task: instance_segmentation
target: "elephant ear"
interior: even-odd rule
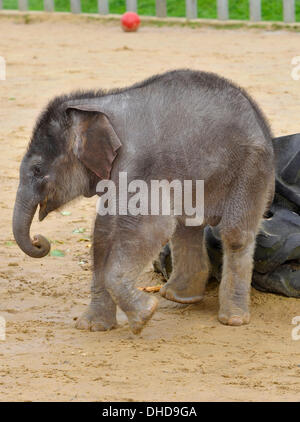
[[[117,150],[122,146],[121,142],[109,120],[109,118],[103,113],[98,111],[96,108],[87,104],[79,105],[69,105],[65,108],[68,110],[76,110],[74,123],[76,138],[75,140],[74,151],[80,161],[101,179],[109,179],[113,163],[117,155]]]

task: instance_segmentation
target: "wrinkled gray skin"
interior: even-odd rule
[[[80,195],[90,196],[95,194],[96,184],[101,178],[110,178],[118,185],[119,171],[127,171],[129,184],[132,179],[152,180],[205,180],[205,221],[202,227],[185,227],[185,216],[96,216],[93,253],[94,265],[90,306],[77,322],[78,329],[107,330],[116,326],[116,304],[126,313],[132,332],[139,333],[157,307],[157,298],[135,289],[135,283],[144,267],[156,257],[164,244],[170,240],[174,265],[171,278],[160,292],[165,298],[182,303],[190,303],[202,300],[209,273],[208,259],[203,236],[204,225],[220,225],[224,252],[222,280],[219,297],[220,304],[219,319],[223,324],[238,325],[249,323],[249,296],[255,240],[261,219],[274,193],[274,162],[270,131],[260,110],[244,91],[218,76],[209,73],[180,70],[157,76],[128,88],[106,93],[79,93],[57,98],[49,104],[37,123],[30,145],[21,165],[19,187],[14,211],[13,230],[17,243],[24,252],[33,257],[42,257],[49,252],[49,243],[39,235],[31,241],[29,231],[32,218],[40,203],[40,221],[51,211]]]

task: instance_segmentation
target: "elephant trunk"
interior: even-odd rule
[[[40,235],[36,235],[31,241],[30,234],[30,227],[39,202],[33,199],[29,192],[26,194],[23,189],[19,188],[18,191],[14,208],[13,219],[13,232],[16,242],[23,252],[32,257],[37,258],[43,257],[49,253],[50,249],[50,244],[48,240]]]

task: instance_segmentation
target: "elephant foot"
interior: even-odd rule
[[[116,316],[114,315],[107,316],[103,316],[103,313],[98,311],[93,307],[89,306],[88,310],[82,314],[76,322],[75,327],[80,330],[99,331],[107,331],[117,327],[117,323]]]
[[[196,303],[202,300],[204,295],[205,286],[206,280],[202,280],[198,277],[193,277],[193,280],[184,282],[177,278],[172,279],[165,284],[160,290],[160,294],[165,298],[172,301],[177,302],[184,304],[189,304]]]
[[[126,313],[131,331],[135,334],[139,334],[147,323],[151,318],[155,311],[157,307],[158,303],[157,299],[153,297],[146,297],[142,299],[144,300],[140,300],[137,307],[134,311],[130,311],[126,312]]]
[[[242,311],[243,310],[237,311],[236,308],[233,312],[227,311],[226,313],[221,311],[219,313],[218,319],[222,324],[232,326],[239,326],[247,324],[250,322],[250,314],[251,313]]]

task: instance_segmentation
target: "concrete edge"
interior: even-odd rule
[[[220,29],[237,29],[242,28],[272,30],[281,30],[300,31],[300,22],[288,23],[277,21],[261,21],[257,22],[242,20],[229,20],[205,19],[196,19],[188,20],[187,18],[173,17],[161,18],[150,16],[140,16],[141,21],[144,25],[161,26],[185,26],[194,28],[197,27],[210,27]],[[52,13],[41,11],[28,11],[6,10],[1,9],[0,12],[0,17],[4,17],[22,19],[25,23],[38,22],[49,20],[59,20],[64,19],[69,21],[72,20],[96,20],[104,23],[107,22],[119,22],[122,15],[110,14],[106,15],[83,13],[79,14],[75,14],[68,12],[52,12]]]

